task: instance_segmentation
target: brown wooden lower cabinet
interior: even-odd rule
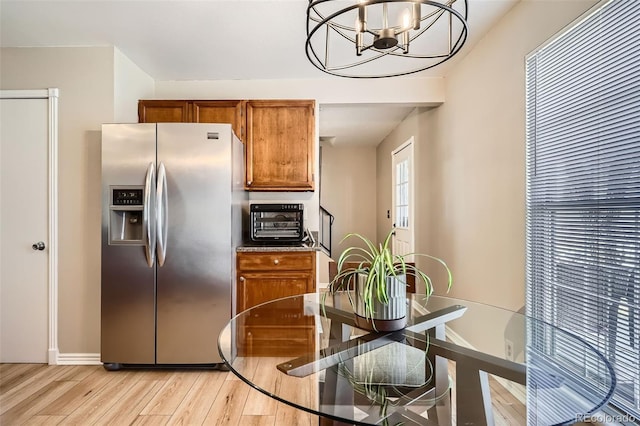
[[[238,356],[299,356],[315,350],[315,320],[313,316],[303,315],[303,296],[286,301],[290,308],[279,306],[278,310],[258,307],[253,309],[250,317],[244,317],[238,324],[237,330]]]
[[[315,251],[281,252],[239,252],[237,256],[237,301],[236,312],[240,312],[268,301],[315,291]],[[313,316],[302,315],[303,297],[291,299],[280,305],[278,310],[272,308],[253,308],[251,316],[238,323],[237,332],[238,356],[296,356],[315,348],[315,320]]]

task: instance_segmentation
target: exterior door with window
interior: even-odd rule
[[[392,240],[392,250],[394,254],[402,255],[414,252],[414,197],[413,193],[414,189],[413,156],[413,137],[392,152],[392,191],[393,215],[392,217],[395,228],[395,232]],[[407,261],[414,261],[413,256],[408,256]]]

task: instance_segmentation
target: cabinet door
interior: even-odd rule
[[[237,313],[241,312],[249,308],[268,301],[290,296],[313,292],[315,287],[315,278],[313,273],[309,271],[272,273],[270,272],[244,272],[240,271],[238,279],[237,296]]]
[[[139,123],[177,122],[191,122],[191,107],[189,101],[177,100],[140,100],[138,104]]]
[[[219,100],[207,101],[193,100],[192,105],[193,121],[203,123],[230,123],[237,137],[244,141],[244,107],[245,101],[239,100]]]
[[[315,131],[315,102],[306,100],[287,100],[283,101],[253,100],[246,103],[246,162],[246,186],[248,190],[263,191],[314,191]]]
[[[304,297],[299,297],[279,302],[277,310],[272,307],[254,307],[250,316],[243,316],[236,321],[237,349],[239,356],[282,356],[286,357],[297,356],[315,352],[315,341],[316,329],[314,316],[304,314]]]

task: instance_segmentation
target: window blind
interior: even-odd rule
[[[579,335],[602,353],[614,367],[617,383],[611,404],[640,419],[640,171],[640,2],[633,0],[616,0],[604,4],[550,42],[528,56],[526,64],[527,245],[527,314]],[[548,345],[549,336],[537,336],[533,332],[530,344],[552,347],[554,351],[565,351],[567,368],[581,369],[597,384],[604,372],[595,371],[591,362],[569,344]]]

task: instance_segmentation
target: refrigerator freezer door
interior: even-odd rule
[[[210,124],[158,123],[158,161],[165,165],[168,200],[166,253],[163,266],[157,267],[157,364],[206,364],[222,362],[217,349],[217,339],[222,327],[230,320],[233,251],[231,231],[232,199],[232,131],[230,125]]]
[[[101,360],[105,363],[151,364],[155,363],[155,264],[149,266],[146,254],[147,240],[153,250],[155,235],[155,177],[147,175],[149,163],[155,164],[156,150],[155,124],[107,124],[102,126],[102,218],[101,309]],[[123,230],[126,225],[136,226],[137,218],[134,214],[136,208],[141,209],[138,197],[122,200],[127,193],[134,194],[141,193],[147,200],[144,208],[148,213],[146,227],[138,238],[124,235],[119,240],[112,238],[118,219]],[[145,181],[148,176],[151,180],[147,188]]]
[[[146,179],[145,177],[144,196],[143,220],[145,256],[146,254],[147,264],[152,269],[155,265],[155,256],[156,252],[155,247],[156,244],[155,231],[152,217],[154,213],[156,206],[152,204],[155,178],[155,163],[150,163],[147,169]]]

